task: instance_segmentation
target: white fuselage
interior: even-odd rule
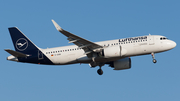
[[[176,45],[177,44],[173,41],[169,40],[163,36],[157,35],[147,35],[149,36],[144,36],[129,38],[120,39],[105,41],[100,42],[96,42],[94,43],[98,44],[105,47],[103,48],[110,48],[117,47],[117,46],[122,48],[123,54],[122,56],[116,57],[107,58],[104,62],[113,61],[126,57],[149,54],[161,52],[169,50],[175,47]],[[77,63],[90,63],[92,60],[92,58],[88,58],[83,49],[79,48],[75,45],[70,45],[72,46],[67,46],[61,47],[44,49],[40,49],[53,63],[57,65],[61,65]],[[39,55],[39,59],[43,59],[43,55]]]

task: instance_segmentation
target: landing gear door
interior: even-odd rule
[[[154,36],[149,36],[149,45],[154,45]]]
[[[38,51],[38,60],[44,59],[43,58],[43,54],[39,49]]]

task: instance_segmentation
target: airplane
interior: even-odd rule
[[[103,69],[102,71],[101,66],[108,65],[116,70],[120,70],[129,69],[131,68],[131,59],[130,57],[134,56],[151,54],[153,59],[153,63],[156,63],[157,61],[155,58],[155,53],[157,53],[167,51],[172,49],[176,47],[176,43],[174,41],[170,40],[164,36],[158,35],[149,35],[127,38],[119,39],[97,42],[92,42],[83,38],[73,34],[63,29],[53,20],[52,21],[56,29],[68,38],[66,39],[69,40],[69,43],[74,43],[75,45],[51,48],[44,49],[40,48],[37,46],[16,27],[14,27],[8,28],[14,45],[15,51],[10,49],[6,49],[4,50],[12,55],[8,57],[7,56],[7,60],[26,63],[40,64],[49,65],[63,65],[74,64],[78,63],[89,64],[89,66],[93,68],[99,65],[99,69],[97,71],[98,74],[101,75],[103,74]]]

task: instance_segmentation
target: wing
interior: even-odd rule
[[[85,54],[87,54],[91,53],[95,51],[103,48],[103,46],[97,44],[87,40],[71,33],[62,29],[53,19],[52,21],[57,30],[69,38],[67,38],[69,41],[69,43],[73,43],[78,46],[78,47],[83,49],[85,52]]]

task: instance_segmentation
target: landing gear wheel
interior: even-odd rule
[[[153,59],[153,63],[156,63],[158,61],[155,59]]]
[[[99,75],[102,75],[103,73],[102,69],[98,69],[97,72]]]
[[[154,53],[151,53],[153,59],[153,63],[156,63],[157,61],[155,58],[155,57]]]

